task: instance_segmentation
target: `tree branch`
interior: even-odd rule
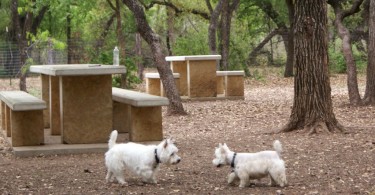
[[[177,15],[184,12],[195,14],[200,16],[204,18],[205,19],[209,20],[210,18],[209,14],[205,12],[202,12],[198,10],[194,9],[190,10],[182,8],[177,7],[177,6],[170,2],[162,1],[152,0],[149,5],[146,4],[142,1],[140,1],[144,8],[147,10],[151,8],[155,5],[162,5],[167,6],[173,9]]]

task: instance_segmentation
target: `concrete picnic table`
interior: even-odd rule
[[[112,74],[121,74],[126,72],[125,67],[120,66],[93,64],[67,64],[63,65],[35,65],[30,67],[30,72],[40,73],[42,82],[42,99],[47,102],[48,108],[44,116],[46,122],[45,126],[50,126],[52,135],[61,135],[62,143],[69,144],[77,144],[104,143],[108,141],[108,136],[112,129]]]
[[[180,92],[182,96],[188,96],[189,98],[200,97],[217,97],[216,72],[216,67],[217,61],[221,59],[221,55],[193,55],[189,56],[167,56],[165,60],[170,62],[171,68],[174,73],[180,73]]]

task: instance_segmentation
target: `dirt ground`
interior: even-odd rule
[[[260,80],[245,80],[245,100],[197,102],[183,102],[184,107],[190,115],[184,116],[166,116],[163,109],[163,128],[166,137],[172,137],[176,140],[182,160],[180,164],[173,166],[161,165],[157,184],[143,184],[139,178],[125,171],[128,186],[121,186],[117,184],[106,184],[105,179],[104,153],[92,154],[47,156],[28,158],[16,158],[11,154],[11,150],[0,135],[0,194],[162,194],[309,194],[313,195],[324,194],[375,194],[375,107],[353,107],[348,105],[348,100],[345,75],[336,75],[331,77],[332,94],[335,114],[339,122],[347,128],[348,134],[335,133],[331,134],[323,132],[310,136],[303,131],[280,134],[267,134],[286,124],[289,117],[293,100],[293,79],[286,79],[279,76],[267,76]],[[283,145],[282,157],[285,161],[289,185],[285,188],[268,186],[269,178],[265,178],[260,181],[253,181],[252,186],[241,189],[237,186],[228,185],[226,176],[231,171],[229,166],[218,168],[214,167],[212,163],[215,146],[224,142],[235,152],[254,152],[263,150],[272,149],[272,141],[279,139]],[[9,79],[0,80],[0,90],[18,89],[18,85],[15,79],[10,86]],[[38,95],[38,78],[28,79],[30,92]],[[363,91],[364,79],[361,75],[359,82],[361,91]]]

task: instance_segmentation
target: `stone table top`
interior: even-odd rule
[[[165,58],[167,62],[168,61],[186,61],[191,60],[189,61],[196,60],[219,60],[221,59],[221,55],[192,55],[188,56],[168,56]]]
[[[63,65],[34,65],[30,67],[30,72],[39,73],[47,75],[56,76],[69,76],[90,75],[98,75],[117,74],[121,74],[126,73],[126,71],[125,66],[104,65],[98,64],[65,64]]]

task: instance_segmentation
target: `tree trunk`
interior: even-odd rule
[[[229,50],[229,46],[230,26],[229,7],[229,1],[231,0],[224,0],[222,8],[221,21],[222,21],[221,26],[221,40],[220,38],[221,46],[221,57],[222,57],[220,62],[221,64],[221,68],[224,70],[228,70],[228,66]]]
[[[367,75],[366,86],[364,100],[364,104],[369,105],[375,105],[375,0],[371,0],[370,3],[370,9],[369,23],[368,21],[369,27],[369,33],[368,58]]]
[[[338,34],[342,40],[342,51],[346,62],[347,68],[347,81],[349,100],[351,105],[357,105],[361,104],[361,98],[359,93],[357,77],[357,69],[352,50],[351,37],[349,30],[344,26],[343,22],[344,18],[353,14],[359,11],[359,7],[363,0],[357,0],[352,6],[350,10],[342,10],[340,2],[335,0],[329,0],[328,3],[333,7],[335,14],[335,24]]]
[[[136,0],[123,0],[123,3],[133,12],[136,22],[138,31],[151,48],[153,55],[153,59],[160,75],[162,83],[165,88],[167,97],[170,103],[168,107],[167,113],[171,115],[185,115],[186,113],[184,110],[173,76],[172,71],[169,67],[162,49],[160,37],[155,33],[153,31],[150,27],[146,19],[143,9]]]
[[[168,52],[168,55],[172,56],[173,55],[173,51],[172,47],[175,41],[174,32],[174,20],[175,14],[173,9],[169,7],[166,7],[167,17],[167,27],[168,27],[166,39]]]
[[[218,53],[217,50],[216,43],[217,45],[216,38],[216,34],[218,26],[218,21],[222,8],[222,7],[224,0],[220,0],[216,6],[214,10],[210,9],[211,10],[211,15],[209,23],[208,34],[208,41],[210,52],[210,54],[214,55]],[[209,8],[211,7],[211,5],[209,1],[210,0],[206,0],[206,3]],[[216,68],[219,69],[219,67]]]
[[[143,81],[144,76],[143,71],[144,73],[144,66],[141,59],[142,53],[142,42],[140,34],[138,33],[139,32],[135,33],[135,53],[137,57],[135,61],[136,65],[138,68],[137,72],[139,79]]]
[[[67,5],[67,10],[66,23],[67,21],[66,27],[67,45],[67,54],[68,62],[66,63],[70,64],[74,63],[74,50],[73,46],[74,42],[72,38],[71,27],[71,16],[72,18],[70,11],[70,4]]]
[[[293,31],[294,27],[293,23],[294,17],[294,7],[293,0],[286,0],[286,4],[288,9],[288,16],[289,22],[290,24],[289,29],[286,29],[287,33],[287,38],[286,40],[284,36],[282,40],[287,41],[287,47],[286,49],[287,57],[285,66],[284,77],[291,77],[293,76],[294,60],[294,46]]]
[[[222,4],[221,17],[220,28],[220,32],[221,32],[219,37],[220,43],[220,51],[222,58],[220,62],[221,64],[221,68],[227,71],[229,67],[230,39],[231,23],[231,19],[233,15],[233,12],[237,9],[239,2],[239,0],[232,0],[234,1],[228,0],[223,0]]]
[[[296,73],[294,81],[294,102],[289,122],[278,132],[286,132],[303,128],[309,132],[309,134],[314,133],[321,129],[328,132],[334,131],[336,129],[343,131],[342,127],[337,121],[333,112],[330,83],[329,78],[328,57],[327,24],[327,5],[325,1],[306,0],[304,1],[296,1],[295,8],[295,15],[294,22],[295,26],[294,33],[296,68]]]

